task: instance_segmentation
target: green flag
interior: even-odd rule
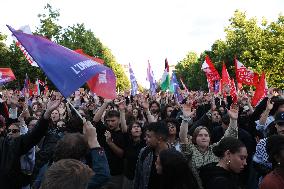
[[[169,71],[169,67],[167,59],[165,59],[165,68],[161,81],[161,88],[164,92],[165,91],[170,88],[170,80]]]

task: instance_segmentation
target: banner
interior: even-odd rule
[[[27,34],[20,31],[15,30],[9,26],[7,26],[9,29],[33,59],[44,72],[47,76],[54,84],[64,97],[68,97],[75,91],[90,79],[95,76],[97,76],[101,73],[110,72],[106,70],[113,71],[97,62],[86,57],[67,48],[52,42],[44,37],[35,35]]]
[[[11,68],[0,68],[0,85],[4,85],[4,84],[14,80],[17,78],[14,76],[13,70],[12,72]]]

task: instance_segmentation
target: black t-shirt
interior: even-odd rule
[[[127,140],[127,144],[125,148],[124,155],[124,174],[128,179],[133,180],[134,178],[135,173],[136,165],[140,151],[146,144],[144,140],[140,140],[139,142],[134,142],[130,137],[128,133],[126,136],[125,136]]]
[[[110,148],[108,144],[107,145],[105,137],[104,135],[107,129],[107,127],[100,121],[96,123],[95,124],[97,131],[97,133],[98,141],[103,148],[104,148],[108,161],[110,169],[111,176],[120,175],[123,173],[123,158],[118,157]],[[117,131],[110,131],[113,142],[113,143],[124,150],[126,142],[125,139],[124,135],[121,130]]]
[[[151,170],[150,176],[149,180],[148,189],[156,189],[160,188],[160,179],[161,181],[160,175],[157,174],[157,169],[156,171],[155,163],[157,159],[157,156],[155,155],[153,155],[153,160]]]

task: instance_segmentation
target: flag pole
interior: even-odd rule
[[[78,111],[73,105],[74,104],[70,103],[70,101],[66,100],[68,102],[66,103],[70,105],[70,106],[75,112],[82,121],[84,121],[83,117],[81,115]]]

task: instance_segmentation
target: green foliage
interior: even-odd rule
[[[236,10],[233,17],[229,20],[230,24],[225,29],[226,36],[224,40],[216,40],[212,45],[210,51],[204,51],[200,56],[198,60],[200,68],[206,54],[208,55],[221,75],[222,63],[224,61],[231,77],[235,78],[235,74],[234,57],[236,56],[245,66],[250,68],[260,74],[264,71],[269,85],[278,88],[284,89],[284,16],[280,15],[276,21],[269,23],[264,17],[260,22],[255,18],[247,18],[246,13]],[[176,68],[178,73],[183,73],[182,77],[186,80],[191,89],[196,89],[196,86],[190,86],[191,82],[193,85],[202,79],[197,75],[201,73],[201,69],[196,69],[196,72],[190,72],[194,70],[190,60],[187,54],[186,58],[179,63]],[[202,80],[202,84],[198,83],[201,87],[207,85],[206,80]],[[197,76],[193,77],[192,78],[192,74]],[[202,75],[206,76],[202,71]]]
[[[138,91],[141,93],[145,91],[146,90],[142,85],[138,83]]]
[[[189,90],[205,90],[206,86],[206,78],[204,74],[201,70],[201,62],[198,57],[196,53],[192,52],[189,52],[183,60],[179,62],[178,63],[175,68],[176,68],[176,73],[178,78],[182,78],[182,81],[183,79],[185,85],[187,86]]]
[[[117,62],[111,52],[111,50],[104,46],[91,30],[87,30],[83,24],[75,24],[64,29],[57,23],[60,15],[59,10],[53,10],[51,5],[47,4],[44,8],[46,12],[38,15],[40,21],[40,25],[37,29],[35,33],[44,36],[57,43],[73,50],[78,49],[83,49],[84,53],[88,54],[90,56],[94,56],[105,60],[105,65],[112,68],[117,78],[117,87],[120,90],[128,89],[130,85],[129,81],[124,72],[121,66]],[[17,79],[16,81],[9,83],[7,87],[11,87],[21,89],[24,84],[25,74],[28,73],[29,78],[32,79],[32,83],[37,78],[44,80],[46,79],[44,73],[38,68],[30,66],[23,54],[15,44],[12,44],[8,49],[4,42],[6,37],[0,33],[0,56],[1,60],[0,65],[2,67],[11,67]],[[51,88],[55,88],[54,87],[49,80],[48,83]]]
[[[36,33],[39,34],[40,34],[48,38],[49,39],[57,42],[60,37],[62,27],[56,23],[58,22],[60,15],[59,10],[53,10],[50,4],[47,4],[44,8],[47,12],[42,14],[38,14],[38,16],[40,19],[40,25],[37,29]]]

